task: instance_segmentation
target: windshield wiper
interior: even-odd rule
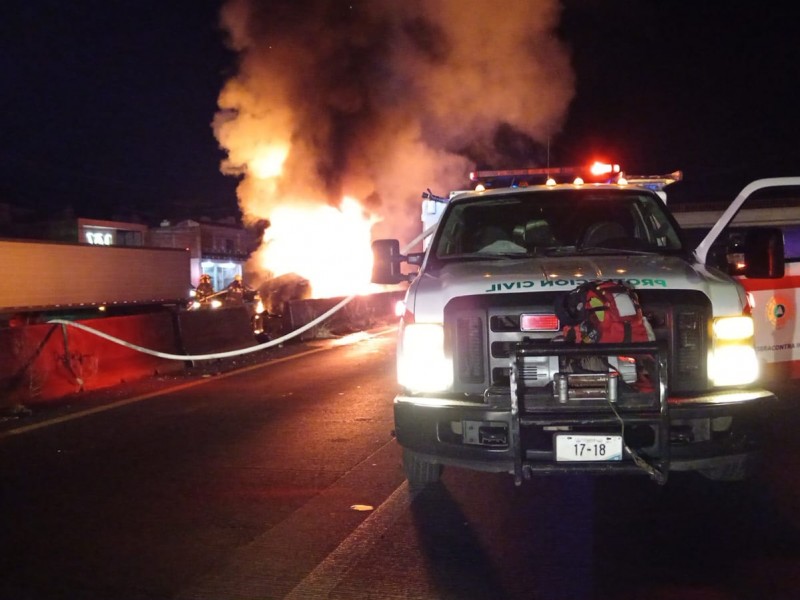
[[[545,255],[550,257],[557,256],[583,255],[590,254],[609,254],[642,255],[659,254],[658,249],[647,250],[643,249],[620,248],[616,248],[600,246],[581,246],[572,245],[568,246],[550,247],[546,248]]]
[[[609,247],[597,246],[587,246],[583,247],[575,247],[576,254],[612,253],[616,253],[634,255],[645,255],[658,254],[658,250],[652,250]]]
[[[445,261],[470,261],[497,260],[511,258],[525,258],[531,255],[524,252],[493,252],[491,253],[481,253],[457,254],[439,257],[440,260]]]

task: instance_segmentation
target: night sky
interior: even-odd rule
[[[218,25],[220,2],[211,0],[184,2],[77,0],[6,0],[0,13],[0,107],[0,201],[58,211],[71,206],[77,216],[100,218],[139,218],[153,223],[178,216],[219,218],[236,213],[235,179],[218,172],[223,155],[211,129],[219,90],[236,69],[236,55],[225,46],[225,34]],[[559,32],[570,48],[577,89],[561,133],[550,141],[551,164],[573,164],[601,156],[622,164],[632,174],[654,174],[683,169],[686,181],[675,186],[673,197],[686,202],[730,198],[750,179],[767,176],[800,175],[800,113],[797,109],[800,51],[794,15],[756,2],[621,0],[566,0]],[[498,165],[494,167],[537,166],[521,156],[518,165]],[[503,31],[493,31],[488,23],[484,44]]]
[[[236,213],[235,180],[218,173],[222,154],[209,126],[216,109],[216,99],[228,72],[235,67],[235,56],[226,50],[218,21],[219,2],[204,0],[185,2],[78,0],[5,0],[0,16],[0,71],[2,75],[0,138],[0,199],[55,209],[73,206],[77,217],[137,216],[157,220],[183,208],[198,216],[220,217]]]

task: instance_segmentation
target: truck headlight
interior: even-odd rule
[[[754,327],[752,318],[748,316],[736,316],[716,319],[713,324],[713,347],[709,354],[708,367],[709,377],[716,386],[746,385],[755,381],[759,375],[759,366],[753,343]]]
[[[754,328],[753,319],[748,316],[738,316],[734,317],[720,318],[715,320],[713,324],[713,330],[716,338],[722,340],[740,340],[753,337],[754,333]]]
[[[444,351],[444,331],[441,325],[433,324],[413,323],[404,325],[402,329],[397,359],[398,377],[398,383],[412,392],[434,392],[447,390],[451,387],[453,379],[453,367],[452,360],[446,357]]]

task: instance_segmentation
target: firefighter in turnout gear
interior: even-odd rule
[[[201,275],[199,283],[195,291],[197,301],[202,302],[215,294],[215,291],[212,284],[210,275],[206,274]]]
[[[227,287],[226,292],[225,303],[228,305],[239,305],[244,303],[245,292],[248,290],[243,283],[241,275],[236,274],[232,282]]]

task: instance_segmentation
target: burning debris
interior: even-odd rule
[[[490,0],[422,0],[392,3],[325,0],[229,0],[222,9],[222,22],[239,57],[238,73],[224,85],[213,125],[217,140],[228,153],[221,170],[241,178],[237,193],[245,220],[269,219],[270,225],[251,269],[276,277],[292,272],[310,281],[314,297],[369,292],[370,239],[389,236],[410,239],[419,232],[418,192],[434,184],[444,190],[461,188],[472,166],[512,160],[529,162],[541,149],[541,142],[557,133],[573,94],[574,84],[567,51],[555,34],[560,12],[558,0],[516,0],[503,3],[501,10]]]

